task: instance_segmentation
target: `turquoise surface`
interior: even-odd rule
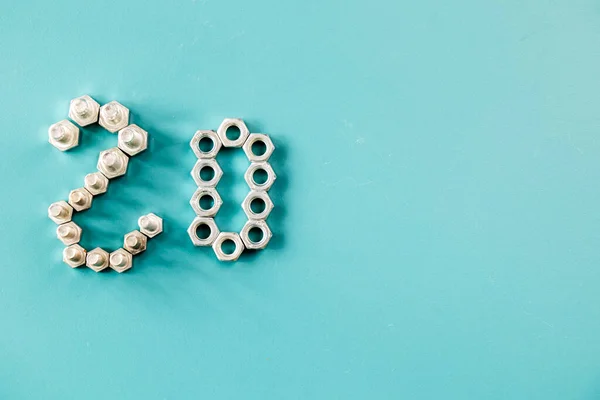
[[[0,229],[0,399],[600,399],[600,144],[599,133],[600,7],[592,0],[422,1],[230,1],[200,0],[181,2],[39,0],[3,3],[0,9],[0,163],[2,182]],[[224,117],[244,117],[252,131],[270,133],[277,147],[272,161],[279,178],[271,192],[276,208],[268,221],[275,235],[266,251],[244,256],[234,264],[220,264],[210,249],[193,247],[185,231],[194,215],[188,202],[196,186],[188,173],[196,160],[187,143],[197,129],[215,129]],[[127,274],[72,270],[61,262],[62,247],[46,214],[47,206],[82,184],[84,175],[95,170],[98,151],[116,145],[116,136],[98,128],[84,129],[80,146],[65,155],[47,144],[47,126],[66,116],[69,100],[86,92],[104,103],[116,99],[131,108],[134,121],[150,132],[150,149],[132,160],[127,176],[112,182],[107,195],[97,198],[91,210],[74,217],[84,229],[83,246],[116,249],[143,213],[154,212],[165,218],[165,228]],[[217,219],[222,230],[239,230],[245,221],[240,204],[248,190],[242,175],[248,163],[239,149],[218,155],[225,174],[219,189],[225,203]]]

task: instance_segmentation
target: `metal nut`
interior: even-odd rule
[[[69,118],[76,122],[78,125],[83,127],[89,125],[98,121],[98,118],[100,105],[88,95],[84,95],[70,101]]]
[[[220,261],[236,261],[242,253],[244,249],[244,245],[240,237],[237,233],[229,232],[221,232],[217,237],[214,242],[212,246],[215,253],[217,257]],[[230,240],[235,244],[235,249],[231,254],[227,254],[223,251],[222,247],[224,242]]]
[[[244,176],[247,183],[252,190],[263,191],[268,191],[276,180],[276,176],[271,166],[268,162],[260,162],[256,163],[251,163],[246,172]],[[261,170],[267,173],[267,177],[264,183],[257,183],[255,177],[255,173]]]
[[[64,224],[58,226],[56,231],[58,239],[64,244],[68,246],[79,242],[81,238],[82,233],[82,229],[78,225],[71,221]]]
[[[250,134],[243,146],[243,149],[248,159],[252,162],[258,162],[267,161],[275,149],[275,147],[268,135],[258,133],[254,133]],[[265,145],[265,152],[259,155],[255,154],[252,148],[254,144],[261,142]]]
[[[216,157],[222,145],[221,141],[219,137],[216,132],[209,130],[198,130],[194,135],[190,143],[191,148],[196,156],[201,159],[208,159]],[[201,142],[204,138],[208,138],[212,143],[212,148],[207,151],[203,151],[200,146]]]
[[[48,217],[58,224],[62,224],[70,221],[72,217],[73,209],[67,202],[63,201],[60,201],[53,203],[49,206],[48,211]]]
[[[70,267],[75,268],[85,264],[86,260],[86,250],[78,244],[74,244],[67,247],[63,250],[63,261],[69,265]]]
[[[152,238],[159,234],[163,231],[163,220],[158,216],[152,213],[143,216],[139,218],[138,223],[141,232],[149,238]]]
[[[107,130],[112,133],[114,133],[125,127],[129,124],[129,109],[125,107],[117,101],[113,101],[104,105],[100,109],[99,120],[99,124]]]
[[[104,250],[100,248],[96,248],[87,253],[86,266],[95,271],[95,272],[99,272],[109,267],[109,253]]]
[[[93,196],[84,188],[77,188],[79,189],[72,190],[69,195],[68,201],[71,206],[78,212],[83,211],[90,208],[92,204]]]
[[[223,174],[223,172],[221,168],[215,159],[201,159],[196,162],[192,170],[191,174],[197,186],[208,187],[216,187]],[[207,180],[202,179],[201,175],[202,169],[211,169],[213,172],[213,176],[211,179]]]
[[[188,229],[188,233],[195,247],[196,246],[210,246],[216,239],[220,232],[213,218],[196,217],[192,222]],[[198,230],[203,227],[205,227],[209,230],[207,235],[202,235],[202,237],[198,234]]]
[[[249,131],[243,120],[235,118],[227,118],[222,122],[217,131],[217,133],[224,147],[242,147],[247,138],[249,134]],[[233,126],[238,128],[240,132],[239,137],[233,140],[228,138],[226,134],[227,130]]]
[[[79,128],[69,121],[67,120],[62,120],[50,126],[48,130],[49,138],[49,143],[61,151],[66,151],[78,145],[79,141]]]
[[[147,242],[147,237],[138,230],[133,230],[135,231],[130,232],[124,236],[124,244],[123,248],[133,255],[138,254],[146,250]]]
[[[98,170],[104,174],[107,178],[112,179],[116,177],[124,175],[126,173],[129,159],[120,149],[115,147],[101,152],[99,158],[97,165]]]
[[[98,172],[94,172],[86,175],[84,179],[84,185],[85,189],[93,195],[98,195],[106,192],[108,186],[109,180],[102,173]]]
[[[132,124],[120,130],[118,134],[118,146],[122,151],[126,153],[130,156],[134,156],[139,153],[147,149],[147,142],[148,134],[145,130],[134,124]]]
[[[201,187],[196,190],[193,195],[190,201],[190,204],[194,210],[197,216],[204,217],[214,217],[219,210],[223,202],[218,192],[213,188],[207,188]],[[205,197],[209,197],[212,201],[212,206],[207,209],[203,208],[200,202]]]
[[[274,207],[274,205],[267,192],[261,191],[251,191],[246,197],[242,203],[242,207],[247,216],[251,220],[264,220],[267,218]],[[260,211],[255,212],[252,208],[252,204],[255,200],[259,200],[255,205],[255,207],[259,207],[261,202],[264,203],[264,209]]]
[[[264,249],[267,245],[272,237],[272,233],[270,229],[264,220],[251,220],[246,223],[240,232],[240,236],[244,244],[247,249],[255,250]],[[254,229],[259,229],[262,233],[262,238],[256,242],[251,239],[250,232]]]
[[[110,252],[109,262],[109,266],[114,270],[120,273],[124,272],[132,267],[132,255],[128,252],[122,248],[121,248],[111,253]]]

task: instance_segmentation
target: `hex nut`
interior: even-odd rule
[[[100,105],[88,95],[84,95],[70,101],[69,118],[76,122],[79,126],[83,127],[94,123],[98,121]]]
[[[240,236],[244,244],[247,249],[255,250],[264,249],[267,245],[272,237],[272,233],[270,229],[264,220],[250,220],[245,224],[240,233]],[[255,228],[259,228],[262,232],[262,238],[257,242],[252,241],[250,237],[250,231]]]
[[[118,136],[118,147],[124,152],[130,156],[134,156],[139,153],[147,149],[148,133],[144,130],[135,124],[131,124],[124,128],[119,131]]]
[[[61,151],[65,151],[77,146],[79,143],[79,128],[69,121],[65,119],[50,126],[48,130],[49,138],[49,143]]]
[[[113,179],[126,173],[129,159],[119,148],[116,147],[100,152],[99,159],[97,165],[98,170],[109,179]]]
[[[220,232],[213,218],[199,217],[195,217],[188,229],[188,234],[194,246],[208,246],[212,245],[215,240]],[[198,234],[198,228],[203,226],[207,226],[210,232],[207,237],[201,238]]]
[[[133,255],[138,254],[146,250],[147,242],[147,237],[138,230],[133,230],[135,231],[130,232],[124,236],[124,244],[123,248]]]
[[[53,203],[49,206],[48,211],[48,217],[58,224],[62,224],[71,221],[72,216],[73,212],[73,208],[65,201],[60,201]]]
[[[221,141],[219,137],[215,131],[207,130],[198,130],[194,135],[190,142],[190,145],[195,155],[200,159],[208,159],[216,157],[222,145]],[[211,149],[207,151],[203,151],[200,147],[200,143],[205,137],[211,140],[213,145]]]
[[[71,191],[69,194],[68,202],[78,212],[86,210],[90,208],[92,204],[93,198],[90,192],[89,192],[84,188],[79,188]]]
[[[220,261],[236,261],[242,253],[244,249],[244,245],[240,237],[237,233],[231,232],[221,232],[217,237],[214,242],[212,246],[215,253],[217,257]],[[235,245],[235,249],[231,254],[227,254],[223,251],[222,247],[223,243],[228,240],[233,241]]]
[[[138,223],[141,232],[149,238],[152,238],[159,234],[163,231],[163,220],[158,216],[152,213],[143,216],[139,218]]]
[[[109,253],[99,247],[94,249],[87,253],[86,266],[95,271],[95,272],[99,272],[109,267]]]
[[[58,226],[56,232],[58,239],[64,244],[68,246],[79,242],[81,238],[82,233],[82,229],[78,225],[71,221],[64,224]]]
[[[112,101],[100,107],[99,120],[99,124],[109,132],[114,133],[126,127],[129,123],[129,109],[125,107],[117,101]]]
[[[84,265],[86,261],[86,250],[78,244],[74,244],[67,247],[63,250],[63,261],[69,265],[70,267],[75,268]]]
[[[275,147],[268,135],[258,133],[254,133],[250,134],[243,146],[243,149],[249,161],[254,162],[260,162],[267,161],[275,149]],[[265,146],[265,151],[262,155],[257,155],[254,153],[252,148],[254,144],[260,142],[262,142]]]
[[[276,180],[276,176],[271,166],[268,162],[260,162],[256,163],[251,163],[244,175],[244,177],[248,185],[252,190],[263,191],[268,191]],[[260,170],[264,170],[267,174],[267,180],[263,183],[257,183],[254,178],[254,174]]]
[[[85,189],[93,195],[97,195],[105,193],[107,189],[109,182],[108,178],[100,172],[95,172],[86,175],[84,179],[84,185]]]
[[[217,133],[224,147],[241,147],[248,137],[249,131],[246,125],[242,119],[232,118],[226,118],[221,124],[218,129]],[[239,137],[234,140],[229,139],[226,134],[227,130],[234,125],[239,129],[240,133]]]
[[[109,266],[114,270],[120,273],[124,272],[132,267],[132,255],[128,252],[122,248],[121,248],[111,253],[110,252],[109,261]]]
[[[242,203],[242,207],[247,216],[251,220],[265,220],[269,215],[274,207],[274,205],[267,192],[261,191],[250,191]],[[251,207],[252,203],[256,199],[264,201],[264,209],[260,212],[254,212]]]
[[[223,203],[223,202],[219,194],[215,188],[211,188],[199,187],[194,193],[190,201],[190,204],[197,216],[204,217],[213,217],[216,215]],[[208,209],[204,209],[200,204],[201,199],[206,196],[212,198],[213,202],[212,206]]]
[[[191,172],[191,174],[197,186],[208,187],[216,187],[221,178],[223,174],[223,172],[221,168],[215,159],[199,159],[194,166]],[[213,169],[214,174],[211,180],[204,180],[201,176],[201,171],[205,168]]]

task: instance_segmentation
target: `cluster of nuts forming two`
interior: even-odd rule
[[[69,118],[82,127],[98,122],[102,127],[112,133],[118,132],[118,146],[100,152],[97,166],[98,170],[85,176],[83,187],[72,190],[68,197],[68,202],[60,201],[51,204],[48,210],[48,216],[59,225],[56,230],[57,236],[66,247],[63,252],[63,261],[73,268],[85,265],[97,272],[110,268],[120,273],[132,268],[133,257],[146,249],[147,239],[155,236],[162,232],[163,220],[156,215],[151,213],[138,218],[139,229],[125,234],[123,247],[111,253],[100,248],[96,248],[88,252],[78,244],[83,230],[71,220],[74,211],[79,212],[89,209],[92,205],[94,196],[101,195],[107,191],[109,180],[124,175],[127,170],[129,158],[147,149],[147,132],[135,124],[129,124],[129,110],[115,100],[102,106],[87,94],[70,101]],[[50,144],[63,152],[79,145],[79,128],[69,120],[65,119],[51,125],[48,131]]]
[[[198,159],[191,172],[192,176],[198,187],[189,202],[197,215],[188,228],[188,233],[195,246],[211,246],[220,261],[236,261],[245,249],[257,250],[265,248],[272,237],[272,233],[267,224],[266,220],[274,206],[267,192],[274,183],[276,176],[268,160],[275,148],[268,134],[250,133],[242,119],[229,118],[224,120],[216,131],[208,130],[197,131],[190,142],[192,149]],[[244,176],[250,188],[250,192],[241,204],[248,220],[240,232],[221,232],[213,219],[223,202],[217,191],[216,187],[223,173],[215,158],[222,147],[242,148],[251,163]],[[235,126],[239,132],[239,136],[233,140],[228,137],[227,130]],[[234,244],[232,253],[224,251],[223,245],[228,241]],[[265,179],[261,180],[256,177],[261,174],[266,175]],[[203,177],[204,172],[208,172],[208,178]],[[257,147],[262,147],[261,151],[257,151]]]

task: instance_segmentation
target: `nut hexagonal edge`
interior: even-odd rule
[[[86,250],[78,244],[74,244],[67,247],[63,250],[63,261],[71,267],[74,268],[79,267],[85,264],[86,260]]]
[[[221,167],[215,159],[199,159],[194,166],[191,172],[191,175],[195,182],[197,186],[208,187],[216,187],[220,180],[223,174]],[[201,171],[204,167],[209,167],[214,171],[214,175],[212,179],[208,181],[203,180],[200,175]]]
[[[263,162],[268,160],[275,149],[275,147],[269,136],[265,134],[258,133],[254,133],[249,135],[243,146],[243,149],[249,161],[254,162]],[[266,147],[265,153],[261,155],[255,155],[252,150],[253,144],[260,141],[264,143]]]
[[[141,232],[149,238],[152,238],[159,234],[163,231],[163,219],[153,213],[150,213],[142,216],[138,219],[138,223]]]
[[[246,248],[252,250],[257,250],[264,249],[267,245],[272,237],[272,233],[266,222],[263,220],[250,220],[245,224],[240,233],[240,236]],[[250,229],[257,228],[261,230],[263,234],[263,238],[259,242],[255,242],[250,239],[249,235]]]
[[[270,164],[267,162],[259,162],[257,163],[253,163],[249,166],[244,175],[244,178],[248,185],[252,190],[261,191],[267,191],[271,188],[274,183],[276,179],[276,175]],[[253,176],[255,172],[260,169],[264,170],[267,174],[267,179],[264,184],[259,184],[254,181]]]
[[[274,207],[274,205],[267,192],[261,191],[250,191],[242,203],[242,207],[245,213],[250,220],[265,220],[269,215]],[[253,212],[251,208],[251,204],[254,199],[261,199],[265,204],[265,208],[262,212],[258,213]]]
[[[80,126],[83,127],[97,122],[98,120],[100,106],[101,105],[88,95],[84,95],[71,100],[69,110],[69,118],[74,121]]]
[[[215,158],[222,147],[222,143],[219,137],[215,131],[207,130],[198,130],[194,135],[190,142],[190,146],[197,158],[202,159],[208,159]],[[204,138],[209,138],[213,143],[213,148],[209,151],[202,151],[200,148],[200,141]]]
[[[123,248],[133,255],[138,254],[146,250],[148,237],[137,230],[135,230],[128,233],[124,236],[124,244]]]
[[[78,212],[80,212],[89,209],[92,205],[93,197],[91,193],[84,188],[79,188],[72,190],[69,194],[68,203]]]
[[[114,270],[120,273],[124,272],[132,268],[133,256],[128,252],[122,248],[121,248],[111,253],[110,252],[109,261],[109,267]]]
[[[66,223],[59,225],[56,230],[57,237],[61,242],[67,246],[78,243],[80,241],[82,233],[82,229],[74,222],[71,221]]]
[[[249,130],[243,120],[238,118],[226,118],[221,124],[218,129],[217,133],[224,147],[242,147],[247,138],[249,134]],[[234,126],[235,126],[239,129],[240,133],[239,137],[237,139],[233,140],[228,139],[226,133],[228,128]]]
[[[73,212],[73,208],[65,201],[60,201],[53,203],[49,206],[48,211],[48,215],[51,220],[58,224],[62,224],[71,221],[72,216]]]
[[[147,131],[134,124],[131,124],[119,131],[118,136],[118,147],[124,152],[130,156],[134,156],[147,149],[148,135]]]
[[[215,188],[199,187],[194,193],[190,201],[190,204],[197,216],[204,217],[214,217],[218,212],[223,203],[222,199],[219,194]],[[210,196],[213,200],[213,206],[209,209],[206,210],[200,207],[200,199],[204,196]]]
[[[194,246],[211,246],[219,234],[220,232],[213,218],[200,217],[196,217],[192,222],[188,228],[187,232]],[[203,239],[198,236],[197,230],[201,225],[205,225],[209,227],[210,231],[210,235],[206,238]]]
[[[244,250],[244,246],[243,242],[238,234],[233,232],[221,232],[217,237],[212,245],[212,247],[217,257],[221,261],[236,261],[240,256]],[[232,240],[235,244],[235,251],[231,254],[225,254],[222,249],[222,243],[227,240]]]
[[[109,267],[109,253],[101,248],[98,247],[94,249],[87,253],[86,262],[86,266],[96,272],[99,272]]]
[[[129,124],[129,109],[116,101],[112,101],[100,107],[99,118],[99,124],[104,128],[110,132],[114,133],[125,127]],[[119,115],[119,119],[116,121],[111,120],[111,114],[113,112]]]

